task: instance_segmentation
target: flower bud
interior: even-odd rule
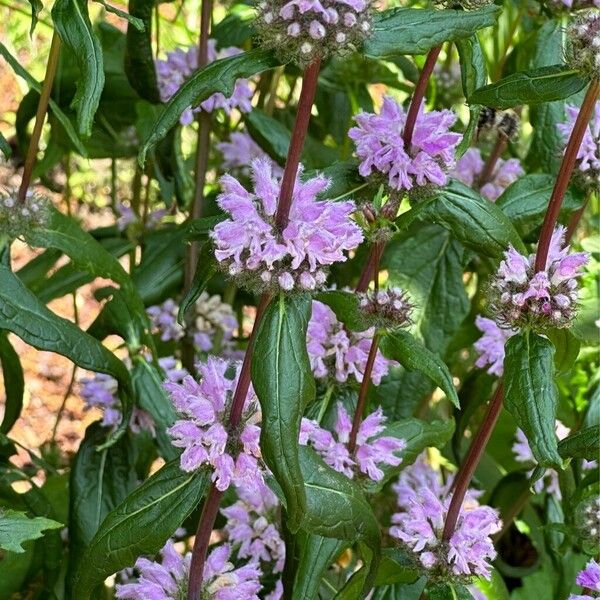
[[[591,78],[598,78],[600,75],[600,11],[596,10],[590,10],[582,13],[571,23],[567,30],[569,42],[567,56],[567,60],[573,68],[579,70],[585,75]]]
[[[36,192],[28,190],[24,202],[18,201],[18,192],[14,190],[9,191],[0,189],[0,236],[5,235],[10,239],[14,239],[24,234],[29,230],[42,226],[48,218],[50,201],[47,197],[43,196]]]

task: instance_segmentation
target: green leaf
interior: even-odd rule
[[[192,306],[200,296],[213,276],[217,273],[218,267],[211,242],[206,242],[201,248],[199,254],[195,272],[190,288],[186,293],[180,303],[178,314],[178,323],[184,324],[185,314],[191,305]]]
[[[486,200],[477,192],[455,180],[450,180],[449,186],[439,190],[436,196],[419,204],[399,217],[396,221],[397,226],[404,230],[416,221],[434,222],[450,230],[460,242],[478,252],[494,258],[499,258],[510,244],[523,253],[527,253],[522,241],[510,221],[496,205]]]
[[[4,136],[0,132],[0,150],[6,159],[10,158],[12,154],[12,150],[9,143],[8,142]]]
[[[0,425],[0,433],[8,433],[20,415],[23,403],[24,383],[24,379],[23,372],[18,355],[12,346],[8,338],[7,331],[0,331],[0,366],[1,364],[5,391],[4,412],[2,423]]]
[[[379,465],[384,474],[382,480],[378,482],[366,481],[365,486],[370,494],[378,491],[392,478],[405,468],[414,463],[417,458],[426,448],[433,447],[442,449],[452,437],[456,425],[452,418],[442,421],[427,422],[416,418],[410,417],[388,424],[378,437],[388,436],[406,441],[406,448],[398,455],[402,458],[402,463],[396,467],[389,465]]]
[[[157,85],[157,78],[152,45],[152,22],[156,0],[129,0],[128,6],[129,14],[139,20],[143,26],[141,30],[135,27],[128,26],[126,38],[126,46],[124,64],[125,73],[131,85],[140,96],[151,103],[157,103],[161,101]]]
[[[460,405],[457,393],[453,383],[452,377],[446,365],[441,358],[417,341],[411,334],[406,331],[399,330],[385,335],[381,341],[381,349],[384,355],[399,362],[406,369],[412,371],[418,371],[424,374],[443,390],[449,400],[460,410]]]
[[[219,92],[227,97],[231,96],[237,79],[250,77],[261,72],[277,67],[281,64],[272,52],[261,50],[254,50],[230,57],[214,61],[198,71],[188,79],[169,101],[166,108],[156,122],[139,155],[140,164],[144,163],[146,154],[160,140],[164,138],[167,133],[178,121],[184,110],[190,106],[196,106],[214,93]]]
[[[364,331],[370,327],[365,321],[359,302],[357,294],[340,290],[328,290],[316,294],[315,299],[327,305],[333,310],[336,315],[337,319],[353,331]]]
[[[557,438],[555,432],[555,423],[558,398],[554,378],[554,347],[551,341],[537,334],[526,331],[510,337],[505,346],[506,354],[504,362],[504,379],[505,383],[504,402],[505,407],[515,418],[518,426],[524,431],[534,456],[539,465],[547,467],[561,468],[562,460],[557,449]]]
[[[262,408],[261,447],[263,457],[284,492],[287,508],[287,526],[293,534],[301,524],[302,516],[306,509],[306,495],[299,458],[299,436],[301,420],[305,407],[315,397],[315,387],[306,347],[306,331],[311,312],[311,298],[305,294],[286,297],[282,294],[270,303],[262,318],[258,329],[253,353],[252,372],[252,383]]]
[[[579,354],[581,346],[580,341],[569,329],[551,329],[546,332],[546,336],[550,339],[553,344],[556,351],[554,358],[555,371],[556,375],[560,375],[571,370]]]
[[[98,452],[96,447],[103,442],[107,435],[107,429],[96,422],[89,426],[72,465],[69,484],[70,504],[69,527],[70,551],[69,572],[75,573],[85,550],[98,530],[100,525],[109,512],[127,497],[128,493],[134,489],[136,484],[135,463],[126,437],[121,438],[117,443]]]
[[[109,4],[104,0],[93,0],[101,5],[105,8],[107,12],[111,13],[125,20],[137,30],[141,32],[145,32],[145,25],[143,20],[139,18]]]
[[[77,81],[77,89],[72,105],[76,110],[78,129],[82,135],[89,136],[92,131],[92,124],[100,99],[104,85],[103,59],[101,46],[93,30],[89,17],[86,0],[56,0],[52,10],[52,20],[64,46],[72,51],[78,65],[80,76]]]
[[[461,78],[463,91],[465,98],[469,98],[477,88],[484,86],[487,82],[487,67],[485,59],[479,39],[476,35],[455,41],[459,56],[459,62],[461,70]],[[477,127],[481,110],[481,106],[472,102],[469,106],[469,122],[461,141],[457,147],[456,155],[459,159],[470,146]]]
[[[558,64],[553,66],[541,67],[531,71],[514,73],[496,82],[477,89],[468,99],[469,103],[475,103],[499,109],[505,109],[526,104],[536,104],[568,98],[582,89],[588,82],[580,76],[579,71]]]
[[[25,513],[12,510],[5,510],[0,507],[0,548],[6,550],[18,553],[22,553],[26,550],[21,546],[23,542],[36,539],[43,537],[43,531],[51,529],[63,528],[62,524],[50,519],[39,517],[30,518]]]
[[[447,41],[454,41],[472,36],[477,30],[494,25],[501,9],[493,5],[488,5],[478,10],[470,11],[403,8],[395,8],[376,13],[373,22],[373,33],[364,45],[364,54],[374,58],[389,58],[397,55],[416,54],[424,54],[433,48]]]
[[[38,21],[39,14],[43,8],[43,3],[39,0],[27,0],[31,6],[31,18],[30,33],[30,37],[33,36],[34,31]]]
[[[437,583],[427,590],[427,600],[473,600],[473,596],[462,584]]]
[[[217,215],[195,219],[188,222],[186,228],[185,241],[196,241],[201,240],[205,241],[210,231],[212,231],[217,224],[225,220],[225,214]]]
[[[581,430],[565,438],[558,443],[558,450],[560,455],[564,458],[583,458],[589,460],[597,460],[600,454],[600,425],[597,424]]]
[[[377,520],[358,485],[354,482],[326,465],[311,447],[300,446],[300,462],[306,492],[307,510],[301,528],[320,536],[353,542],[362,541],[367,545],[373,555],[368,566],[369,571],[360,594],[357,598],[364,598],[370,589],[376,574],[380,559],[381,549],[381,536]]]
[[[87,157],[87,153],[86,149],[72,125],[70,120],[55,101],[50,98],[49,105],[53,115],[57,119],[64,129],[67,135],[81,156]],[[0,42],[0,53],[8,63],[15,73],[20,77],[26,81],[31,90],[35,90],[38,94],[41,93],[41,84],[26,71],[21,65],[17,58],[13,57],[8,50],[5,45]]]
[[[152,555],[159,551],[167,540],[197,506],[207,491],[210,481],[209,473],[202,470],[191,473],[180,471],[178,459],[165,465],[135,490],[120,504],[107,515],[83,556],[74,580],[73,597],[79,600],[91,600],[99,597],[93,592],[108,576],[124,568],[132,566],[140,555]]]
[[[548,201],[554,186],[555,176],[539,173],[525,175],[519,178],[505,190],[495,203],[510,220],[520,235],[525,236],[533,232],[541,225],[548,206]],[[563,219],[568,215],[578,209],[583,204],[583,197],[581,193],[568,188],[563,202],[560,215]]]

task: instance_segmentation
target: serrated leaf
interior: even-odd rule
[[[527,104],[536,104],[568,98],[585,87],[587,81],[581,77],[578,71],[559,64],[540,68],[531,71],[514,73],[494,83],[479,88],[468,98],[469,102],[483,105],[499,109],[505,109]]]
[[[418,371],[424,374],[443,390],[449,400],[460,410],[460,405],[457,393],[453,383],[452,377],[446,365],[440,357],[421,344],[408,332],[400,330],[386,334],[381,340],[380,344],[383,354],[389,358],[396,360],[406,369],[412,371]]]
[[[186,108],[197,105],[214,93],[219,92],[228,97],[232,94],[237,79],[250,77],[261,72],[277,67],[281,64],[272,52],[263,50],[254,50],[214,61],[192,75],[170,99],[165,109],[156,122],[139,155],[140,164],[144,163],[147,152],[157,144],[178,121],[181,115]]]
[[[377,482],[367,481],[364,486],[369,493],[374,493],[380,490],[391,479],[404,469],[415,462],[417,458],[426,448],[433,447],[442,449],[451,438],[455,429],[455,423],[453,418],[443,421],[437,421],[427,422],[413,417],[409,417],[398,421],[387,424],[385,428],[377,437],[388,436],[405,441],[407,447],[398,454],[402,459],[401,465],[395,466],[380,464],[379,466],[384,474],[382,480]]]
[[[52,10],[52,16],[53,22],[63,44],[71,50],[77,62],[80,73],[77,83],[77,90],[72,105],[76,109],[78,129],[81,134],[89,136],[92,130],[92,124],[100,99],[104,85],[103,55],[99,41],[94,32],[88,15],[87,4],[86,0],[56,0]]]
[[[583,458],[589,460],[597,460],[600,455],[600,425],[597,424],[581,430],[565,438],[558,443],[558,451],[563,458]]]
[[[8,433],[20,415],[23,403],[24,383],[24,379],[23,372],[18,355],[12,346],[8,338],[7,331],[0,331],[0,363],[2,370],[5,391],[4,412],[2,423],[0,425],[0,433],[4,434]]]
[[[548,206],[548,202],[555,182],[554,176],[541,173],[526,174],[507,187],[495,203],[510,220],[520,235],[525,236],[533,232],[541,225]],[[560,216],[564,218],[579,208],[583,202],[582,194],[572,189],[568,189],[563,200]]]
[[[370,327],[365,321],[359,302],[357,294],[340,290],[328,290],[316,294],[314,298],[330,307],[336,315],[337,319],[353,331],[364,331]]]
[[[439,190],[433,198],[419,204],[399,217],[396,222],[399,228],[406,229],[416,221],[434,222],[450,230],[460,242],[478,252],[494,258],[499,258],[510,244],[523,253],[527,253],[522,241],[510,221],[496,205],[486,200],[477,192],[455,180],[450,180],[448,186]]]
[[[211,242],[206,242],[201,248],[199,254],[196,268],[190,288],[186,293],[180,303],[177,320],[180,324],[184,323],[186,311],[194,304],[217,271],[218,267]]]
[[[210,474],[202,470],[191,473],[181,472],[178,459],[165,465],[135,490],[118,506],[108,514],[84,554],[74,580],[73,597],[79,600],[92,600],[98,597],[93,592],[108,576],[124,568],[132,566],[140,555],[155,555],[200,502],[207,490],[210,482]]]
[[[54,100],[50,99],[49,106],[52,113],[64,128],[67,135],[81,156],[87,157],[87,152],[83,144],[69,119]],[[12,56],[4,44],[0,43],[0,55],[2,55],[16,74],[27,82],[28,86],[39,94],[41,91],[41,84],[24,69],[16,58]]]
[[[554,347],[551,341],[534,333],[524,332],[512,336],[505,345],[504,376],[505,385],[504,400],[505,407],[514,417],[519,427],[524,431],[534,456],[539,465],[546,467],[561,468],[562,460],[557,449],[558,442],[555,431],[555,425],[558,396],[554,380]]]
[[[364,54],[374,58],[388,58],[396,55],[423,54],[446,41],[453,41],[469,37],[478,30],[494,25],[501,9],[493,5],[488,5],[478,10],[470,11],[403,8],[394,8],[376,13],[373,22],[373,33],[364,45]]]
[[[262,422],[260,443],[263,457],[284,492],[287,508],[287,526],[293,534],[302,523],[307,501],[299,457],[299,437],[301,421],[305,406],[315,397],[315,385],[310,366],[306,345],[306,331],[311,312],[311,298],[305,294],[285,297],[282,293],[270,303],[265,312],[258,329],[253,353],[252,372],[252,383],[262,408]]]
[[[381,536],[378,523],[369,504],[357,484],[325,464],[312,448],[301,445],[299,455],[306,493],[307,509],[302,524],[302,528],[312,533],[325,537],[354,542],[363,541],[371,552],[372,557],[368,566],[368,574],[358,598],[364,598],[370,589],[378,568],[381,552]]]
[[[26,552],[22,546],[23,542],[37,539],[43,537],[43,531],[60,528],[64,525],[53,520],[41,517],[30,518],[24,512],[20,512],[9,509],[7,510],[0,508],[0,548],[8,551],[20,553]]]

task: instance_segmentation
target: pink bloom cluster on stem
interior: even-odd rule
[[[495,168],[489,181],[482,186],[480,190],[481,194],[490,201],[495,201],[503,192],[506,188],[525,173],[518,159],[512,158],[505,160],[498,158]],[[456,179],[471,187],[477,185],[480,176],[484,168],[485,163],[481,156],[480,150],[476,148],[470,148],[465,153],[458,161],[452,174]]]
[[[375,329],[373,327],[361,332],[348,331],[337,318],[332,309],[324,303],[315,300],[312,304],[312,313],[307,329],[307,346],[311,367],[314,375],[318,378],[332,377],[338,382],[344,383],[352,376],[358,383],[362,382]],[[371,375],[371,380],[374,385],[379,385],[382,379],[396,362],[385,358],[378,350]]]
[[[593,559],[591,559],[583,570],[576,576],[576,583],[583,588],[593,593],[595,595],[585,594],[574,594],[570,595],[569,600],[596,600],[600,595],[600,565]]]
[[[332,468],[350,478],[354,477],[357,472],[364,475],[377,482],[383,480],[384,474],[381,465],[396,466],[401,465],[402,459],[398,454],[406,448],[406,441],[390,436],[380,436],[385,430],[385,424],[386,418],[381,407],[363,420],[358,431],[356,447],[354,453],[349,452],[348,445],[352,428],[352,421],[348,413],[342,404],[337,403],[337,419],[333,428],[333,432],[323,428],[315,421],[303,417],[301,426],[300,443],[304,445],[310,444]]]
[[[589,256],[586,252],[569,253],[569,246],[564,246],[565,227],[560,226],[553,232],[545,269],[539,272],[535,271],[535,253],[525,257],[511,246],[506,252],[491,286],[492,292],[492,310],[498,323],[503,327],[510,328],[530,327],[542,330],[547,327],[567,327],[575,317],[578,294],[577,278],[582,274],[581,269],[588,262]]]
[[[403,133],[407,117],[406,112],[392,97],[385,97],[380,114],[362,112],[355,117],[357,125],[349,130],[348,135],[356,143],[356,154],[360,161],[359,172],[364,177],[376,174],[385,181],[391,189],[399,191],[425,186],[444,186],[447,182],[447,172],[454,167],[455,149],[462,137],[460,134],[449,131],[456,121],[456,115],[450,110],[425,112],[423,103],[419,109],[409,149],[404,146]]]
[[[450,479],[446,484],[442,483],[440,474],[430,467],[422,457],[415,463],[403,471],[394,487],[400,510],[392,516],[390,535],[398,539],[415,554],[420,564],[431,576],[446,579],[450,573],[455,576],[479,576],[489,579],[491,575],[491,561],[497,556],[490,536],[501,530],[501,523],[497,511],[487,506],[479,504],[476,498],[479,494],[472,491],[467,493],[454,531],[447,543],[442,543],[442,534],[452,496]]]
[[[184,449],[180,459],[182,471],[191,472],[209,464],[213,469],[212,477],[218,490],[224,491],[231,485],[263,485],[262,473],[259,467],[260,450],[259,445],[260,428],[257,423],[261,420],[257,400],[251,387],[244,402],[245,411],[242,425],[238,436],[229,431],[227,423],[233,391],[238,383],[239,367],[233,379],[225,375],[231,365],[225,360],[210,356],[206,363],[198,365],[200,382],[188,375],[179,383],[167,380],[164,386],[181,418],[167,430],[175,447]]]
[[[159,90],[162,102],[166,102],[176,93],[189,77],[193,75],[199,68],[198,56],[199,51],[197,46],[193,46],[185,50],[180,48],[168,53],[166,59],[156,61],[156,68]],[[223,109],[229,114],[233,109],[237,109],[241,112],[250,112],[252,108],[251,101],[253,93],[248,81],[244,79],[237,79],[232,96],[227,98],[221,93],[215,93],[195,107],[189,107],[181,114],[180,121],[184,126],[193,123],[195,113],[202,111],[210,113],[219,109]],[[239,48],[231,47],[217,50],[216,40],[212,39],[208,41],[208,63],[212,62],[217,59],[233,56],[242,52]]]
[[[258,159],[253,162],[253,192],[246,190],[239,181],[227,174],[221,178],[222,193],[217,198],[218,204],[230,217],[216,226],[211,234],[215,247],[215,257],[241,285],[260,291],[283,289],[287,291],[297,288],[312,290],[323,285],[326,281],[328,265],[347,260],[345,252],[355,249],[364,240],[359,226],[350,219],[355,207],[352,201],[335,202],[316,199],[327,188],[330,181],[321,175],[302,182],[298,176],[295,184],[288,224],[280,234],[274,224],[281,182],[273,176],[271,161]]]

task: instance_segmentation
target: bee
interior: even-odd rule
[[[516,113],[512,110],[500,111],[490,107],[483,107],[480,113],[477,129],[477,139],[479,139],[480,134],[485,130],[489,131],[495,129],[500,134],[509,139],[513,138],[518,131],[519,119]]]

